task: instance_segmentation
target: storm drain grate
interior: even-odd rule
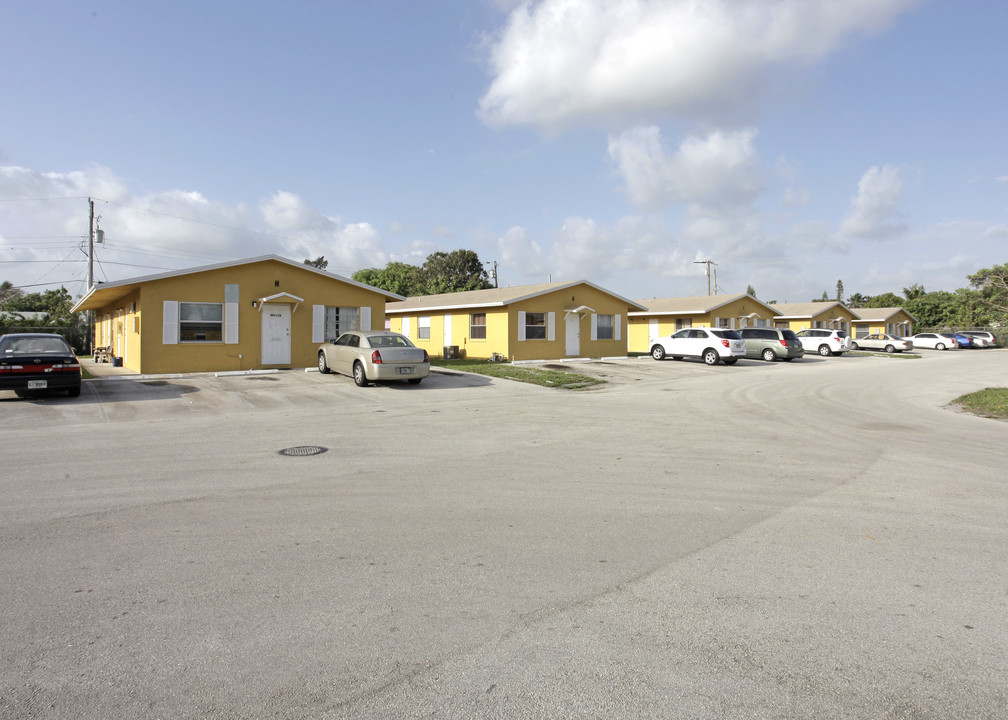
[[[328,451],[328,448],[320,446],[296,446],[278,451],[278,454],[285,456],[298,457],[318,455],[322,454]]]

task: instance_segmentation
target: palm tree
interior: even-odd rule
[[[903,288],[903,295],[908,301],[918,299],[926,294],[924,287],[917,283],[915,283],[908,288]]]

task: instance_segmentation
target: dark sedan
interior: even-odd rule
[[[71,397],[79,397],[81,390],[81,366],[72,349],[63,337],[53,334],[7,334],[0,337],[0,390],[13,390],[20,397],[56,391],[65,391]]]

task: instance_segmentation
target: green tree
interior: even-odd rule
[[[470,250],[457,250],[449,253],[437,252],[430,254],[422,267],[392,261],[384,268],[368,268],[357,271],[352,276],[354,280],[404,296],[418,296],[488,288],[492,287],[485,269],[477,254]]]
[[[869,298],[865,306],[870,308],[891,307],[901,307],[904,303],[904,299],[890,292],[888,292]]]
[[[986,312],[991,321],[984,324],[992,324],[996,322],[1002,324],[1008,323],[1008,264],[1004,264],[982,269],[972,275],[967,276],[971,287],[976,292],[975,300]]]
[[[13,299],[20,298],[24,292],[17,288],[9,281],[3,281],[0,285],[0,309],[4,308],[7,301]]]
[[[485,268],[477,253],[471,250],[459,249],[449,253],[435,252],[428,256],[422,268],[426,294],[436,294],[493,288]]]
[[[314,260],[306,259],[304,260],[304,264],[310,266],[320,269],[326,269],[328,265],[328,261],[323,257],[325,256],[320,256]]]
[[[858,292],[855,292],[848,297],[846,304],[850,307],[864,307],[870,298]]]
[[[755,289],[751,283],[747,287],[746,294],[755,298],[757,297]]]
[[[908,288],[903,288],[903,296],[909,301],[925,296],[925,290],[923,286],[917,283],[915,283]]]
[[[836,286],[836,300],[841,303],[844,302],[844,287],[842,279],[838,279]]]
[[[5,309],[12,311],[44,312],[47,324],[66,326],[74,324],[77,320],[70,310],[74,303],[72,297],[64,286],[58,290],[47,290],[43,292],[28,293],[8,299],[5,303]]]
[[[383,268],[368,268],[355,272],[352,277],[354,280],[406,297],[426,294],[422,280],[421,268],[403,262],[390,262]]]
[[[935,329],[949,327],[954,323],[961,301],[954,293],[946,291],[936,291],[915,297],[905,303],[906,310],[916,318],[918,327],[923,328]]]

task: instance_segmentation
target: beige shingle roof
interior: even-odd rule
[[[895,315],[902,311],[915,322],[918,320],[903,307],[884,307],[882,308],[851,308],[852,312],[856,315],[858,319],[869,322],[874,321],[883,322],[888,320]]]
[[[819,315],[838,306],[843,309],[854,314],[851,310],[841,303],[837,301],[829,302],[787,303],[778,303],[770,306],[777,310],[782,318],[811,318]]]
[[[636,301],[647,309],[641,312],[631,312],[631,316],[654,315],[675,315],[706,314],[740,299],[747,299],[766,309],[773,314],[777,314],[777,306],[765,304],[757,299],[745,294],[735,294],[731,295],[710,295],[668,298],[644,299]]]
[[[390,302],[386,304],[386,314],[413,312],[419,310],[429,311],[460,308],[485,307],[500,307],[548,293],[579,285],[586,285],[624,301],[630,306],[638,307],[638,303],[628,300],[585,280],[569,282],[559,282],[478,290],[410,297],[398,302]]]

